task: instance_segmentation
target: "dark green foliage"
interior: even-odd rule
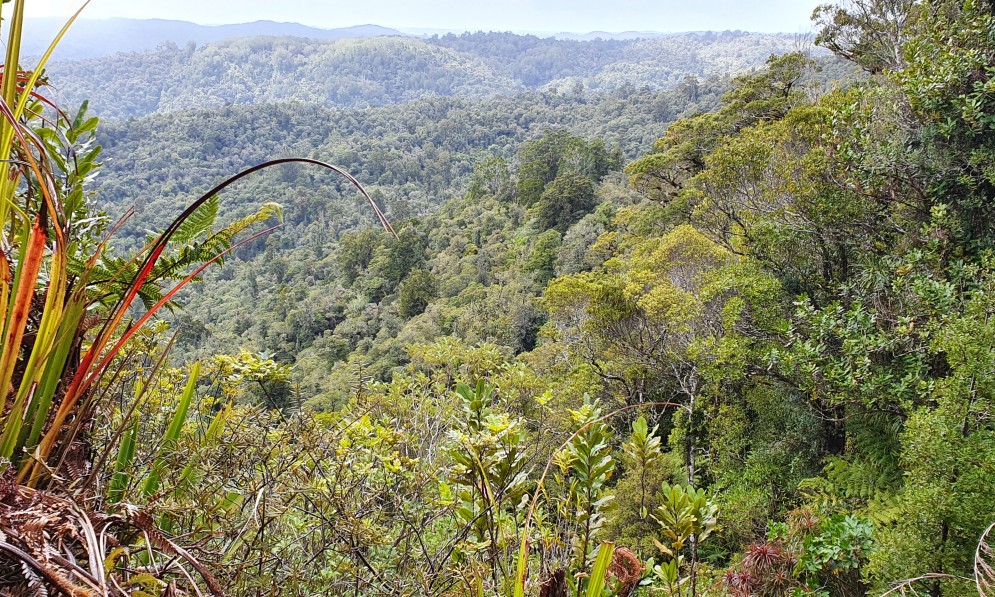
[[[468,186],[467,197],[474,198],[492,197],[501,201],[506,201],[512,198],[514,191],[514,187],[508,165],[506,160],[498,156],[490,158],[475,166]]]
[[[516,185],[516,195],[519,202],[527,207],[534,205],[540,198],[546,185],[553,181],[557,176],[562,156],[571,137],[566,131],[549,131],[540,139],[526,143],[520,155],[521,163],[518,170],[518,179]]]
[[[336,257],[343,279],[347,283],[352,283],[363,272],[368,268],[378,247],[382,241],[382,236],[370,229],[366,229],[344,234],[339,240]]]
[[[548,185],[562,175],[570,174],[588,179],[591,184],[598,182],[610,171],[621,167],[620,163],[614,162],[601,141],[588,142],[563,130],[546,131],[540,139],[526,143],[519,155],[520,163],[516,188],[518,202],[527,207],[533,206],[540,201]]]
[[[470,184],[475,166],[480,168],[478,180],[490,179],[491,190],[499,199],[508,200],[513,183],[503,178],[500,160],[493,163],[494,172],[486,174],[488,158],[495,155],[508,164],[525,141],[553,128],[584,136],[584,144],[603,137],[607,148],[617,144],[630,159],[649,148],[666,124],[690,106],[667,93],[643,90],[625,95],[610,94],[579,98],[538,93],[474,101],[463,98],[431,98],[389,108],[332,110],[310,105],[232,106],[210,111],[190,111],[103,125],[97,133],[107,161],[121,166],[101,173],[101,205],[114,217],[134,204],[143,222],[133,219],[124,225],[119,243],[144,238],[147,229],[166,224],[175,213],[175,198],[208,189],[209,181],[277,155],[309,151],[343,167],[363,181],[391,219],[430,212],[446,200],[460,196]],[[250,213],[256,197],[279,198],[287,226],[272,237],[283,245],[280,254],[299,245],[313,251],[355,227],[373,222],[340,181],[291,166],[285,166],[240,185],[241,191],[231,197],[222,219]],[[238,252],[243,259],[254,257],[262,248],[262,241]],[[652,107],[661,101],[673,102],[674,111],[658,115]],[[722,90],[718,85],[696,105],[710,105]]]
[[[546,230],[551,229],[563,233],[572,225],[595,208],[594,186],[588,178],[582,175],[570,172],[566,172],[558,176],[549,184],[545,188],[541,196],[533,209],[537,222],[538,228]]]
[[[536,283],[544,287],[554,276],[556,268],[557,252],[561,245],[561,234],[556,230],[548,230],[536,238],[528,257],[525,271],[534,274]]]
[[[425,260],[426,237],[414,225],[409,225],[399,230],[397,238],[387,240],[376,253],[370,264],[370,272],[374,279],[380,278],[386,281],[387,289],[392,290],[415,268],[423,264]]]
[[[909,64],[899,75],[898,79],[911,107],[923,125],[916,132],[923,182],[933,205],[946,204],[956,220],[950,231],[958,238],[957,247],[972,251],[991,249],[995,232],[991,223],[995,217],[991,199],[995,194],[995,96],[991,66],[995,60],[995,47],[992,43],[995,17],[989,4],[983,0],[960,3],[937,2],[942,7],[910,7],[911,19],[918,19],[920,32],[910,40],[905,50]]]
[[[398,287],[398,307],[400,315],[405,318],[414,316],[422,313],[432,300],[436,298],[438,291],[435,278],[431,272],[421,269],[416,269],[408,274]]]

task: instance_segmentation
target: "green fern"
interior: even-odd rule
[[[255,212],[244,218],[234,221],[216,232],[212,232],[219,212],[219,200],[216,195],[192,212],[189,218],[179,225],[145,283],[139,290],[138,296],[147,310],[162,299],[163,293],[159,285],[165,282],[182,280],[189,269],[222,255],[216,262],[220,264],[224,262],[224,254],[231,249],[235,237],[254,225],[263,223],[275,217],[282,222],[282,207],[276,203],[265,203]],[[68,272],[77,277],[85,275],[91,297],[102,302],[114,303],[130,289],[130,283],[137,275],[140,261],[104,255],[94,266],[79,257],[69,259]],[[155,237],[148,237],[149,245]]]
[[[217,194],[200,206],[179,226],[170,241],[180,246],[192,244],[199,236],[210,236],[210,229],[214,224],[218,215],[220,203]]]

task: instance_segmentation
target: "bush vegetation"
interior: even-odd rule
[[[182,140],[185,129],[225,149],[252,145],[212,124],[226,114],[278,121],[287,113],[275,105],[183,114],[169,133],[157,117],[109,127],[110,152],[126,146],[136,165],[172,149],[178,166],[147,167],[148,176],[177,175],[200,197],[174,219],[167,218],[166,179],[151,202],[127,212],[124,197],[143,183],[109,175],[110,200],[99,204],[92,181],[101,157],[85,107],[70,114],[52,104],[39,72],[18,68],[18,26],[10,28],[0,116],[0,261],[0,451],[0,590],[8,594],[129,595],[638,595],[985,595],[995,587],[989,536],[995,516],[993,257],[995,11],[987,0],[851,0],[816,10],[820,43],[868,73],[859,81],[832,87],[818,83],[812,58],[798,53],[772,56],[762,70],[733,77],[710,110],[690,110],[703,91],[685,86],[682,115],[640,156],[576,127],[554,127],[465,158],[472,165],[439,185],[440,197],[404,211],[384,189],[431,179],[424,164],[396,171],[408,156],[363,155],[383,186],[368,193],[339,168],[383,230],[365,227],[354,209],[317,208],[346,189],[299,191],[316,159],[267,161],[211,188]],[[286,229],[276,232],[283,209],[257,200],[282,187],[290,196]],[[258,197],[220,214],[232,189]],[[625,94],[592,102],[624,111]],[[630,109],[648,106],[641,99],[678,96],[638,92]],[[112,225],[101,206],[132,220]],[[440,151],[427,136],[416,156]],[[25,2],[14,0],[12,22],[19,23]],[[370,111],[356,114],[376,123],[386,112]],[[580,99],[560,104],[589,115]],[[449,99],[413,105],[442,109]]]

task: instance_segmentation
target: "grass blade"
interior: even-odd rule
[[[172,450],[179,438],[200,376],[201,365],[199,361],[193,364],[187,385],[180,399],[173,417],[159,448],[156,459],[143,487],[143,492],[147,497],[158,490],[165,457],[164,451]]]
[[[608,568],[611,562],[615,547],[614,543],[608,542],[603,542],[599,547],[594,566],[591,575],[586,593],[586,597],[602,597],[606,582],[606,576]]]
[[[113,503],[120,502],[129,483],[130,477],[126,471],[132,464],[135,452],[137,433],[141,423],[137,416],[131,426],[122,438],[109,489],[108,502]]]
[[[525,597],[525,585],[528,566],[528,555],[529,551],[528,544],[528,525],[526,524],[522,534],[522,538],[519,551],[516,560],[516,572],[513,593],[513,597]]]
[[[23,371],[15,407],[12,412],[22,421],[15,426],[19,427],[25,422],[34,419],[37,401],[40,397],[38,390],[44,380],[44,374],[48,369],[48,365],[64,313],[67,280],[65,252],[57,245],[52,253],[48,287],[40,321],[36,330],[34,344]],[[20,429],[18,433],[11,436],[14,442],[19,439]],[[12,424],[15,417],[12,413],[10,419]],[[3,446],[3,452],[7,453],[7,446]],[[28,398],[29,388],[32,396]],[[12,455],[14,446],[10,446]]]
[[[63,312],[55,346],[46,362],[45,370],[42,374],[34,408],[34,421],[28,437],[24,445],[30,447],[36,446],[50,413],[52,403],[75,340],[76,331],[83,316],[85,308],[85,304],[81,297],[75,293]]]

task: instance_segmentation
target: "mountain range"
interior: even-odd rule
[[[202,25],[180,20],[111,18],[107,19],[80,19],[72,26],[55,53],[56,60],[91,58],[125,52],[151,50],[169,41],[181,45],[192,42],[201,45],[237,38],[259,36],[297,37],[321,40],[334,40],[352,38],[365,38],[406,34],[397,30],[375,25],[361,25],[330,29],[311,27],[299,24],[268,21],[221,25]],[[24,55],[41,55],[65,22],[60,18],[35,18],[25,23]]]
[[[332,40],[389,36],[406,36],[426,38],[467,32],[459,29],[394,29],[372,24],[357,25],[326,29],[295,23],[268,21],[259,21],[237,24],[203,25],[181,20],[112,18],[108,19],[81,19],[75,22],[54,55],[61,60],[93,58],[123,52],[152,50],[165,43],[184,45],[191,42],[201,45],[239,38],[260,36],[304,38],[318,40]],[[29,18],[25,27],[24,49],[26,55],[41,55],[66,21],[61,18]],[[575,41],[654,39],[672,34],[652,31],[631,31],[617,32],[595,31],[586,33],[523,31],[516,34]]]

